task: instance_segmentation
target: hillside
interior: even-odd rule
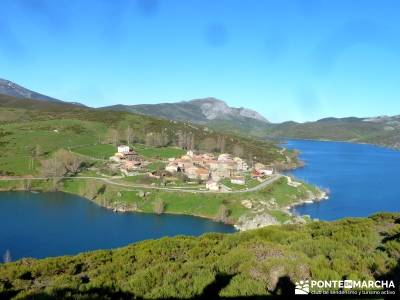
[[[46,102],[0,95],[0,146],[3,154],[0,160],[0,171],[4,174],[28,174],[35,170],[29,170],[18,162],[20,158],[32,157],[32,151],[38,144],[42,149],[43,155],[48,155],[59,148],[67,148],[85,144],[126,142],[128,127],[131,132],[131,139],[137,143],[147,143],[155,147],[176,146],[184,149],[191,148],[206,151],[235,152],[247,158],[269,164],[274,163],[280,163],[285,164],[286,160],[285,156],[279,152],[280,148],[272,142],[259,140],[218,132],[202,126],[156,118],[124,112],[100,110],[78,106],[68,103]]]
[[[280,123],[269,123],[264,117],[253,111],[241,108],[232,108],[222,101],[212,98],[208,98],[183,102],[146,105],[117,105],[106,108],[118,111],[127,111],[169,119],[184,121],[189,121],[196,124],[202,124],[219,131],[229,132],[240,135],[260,137],[279,138],[291,138],[325,140],[344,141],[362,143],[368,143],[392,147],[395,148],[400,148],[400,116],[368,118],[357,118],[353,117],[345,118],[326,118],[313,122],[299,123],[291,121]]]
[[[270,123],[261,115],[255,111],[244,108],[236,108],[228,106],[225,102],[214,98],[206,98],[172,103],[129,105],[115,105],[96,109],[100,111],[113,111],[119,113],[132,113],[136,115],[143,115],[166,120],[172,120],[200,125],[216,131],[247,137],[251,136],[259,138],[293,138],[342,141],[376,144],[400,149],[400,116],[367,118],[326,118],[313,122],[299,123],[290,121],[276,124]],[[36,108],[58,111],[68,109],[78,113],[78,109],[83,107],[81,103],[66,102],[34,92],[7,80],[0,79],[0,105],[22,108]],[[38,100],[42,103],[30,102],[26,100]],[[95,109],[91,109],[90,114],[94,114]]]
[[[362,143],[368,143],[396,148],[400,148],[400,116],[387,117],[365,118],[328,118],[319,120],[315,122],[298,123],[294,122],[286,122],[278,124],[269,124],[268,128],[265,132],[267,137],[310,139],[323,140],[344,141]]]
[[[55,102],[62,103],[63,101],[44,95],[30,90],[19,85],[11,81],[3,79],[0,78],[0,94],[2,95],[16,97],[16,98],[29,99],[36,100],[48,102]]]
[[[399,281],[400,241],[400,214],[378,214],[368,218],[358,219],[345,219],[333,222],[315,222],[305,225],[270,226],[262,229],[232,234],[207,234],[197,238],[185,236],[140,242],[120,249],[97,251],[78,255],[38,260],[32,259],[23,259],[19,261],[0,265],[0,298],[5,299],[15,297],[19,299],[38,297],[45,299],[58,299],[67,297],[71,299],[92,299],[99,297],[110,299],[129,299],[135,297],[153,299],[200,297],[212,299],[218,296],[230,297],[287,294],[293,294],[295,281],[312,279],[317,280],[371,280],[378,279]]]
[[[101,108],[119,111],[124,111],[137,113],[166,119],[182,121],[188,121],[197,124],[206,125],[217,130],[222,130],[235,133],[248,135],[250,133],[254,135],[262,136],[262,131],[269,122],[264,117],[257,112],[246,108],[236,108],[228,106],[225,102],[214,98],[206,98],[204,99],[198,99],[173,103],[150,104],[134,105],[117,105]]]

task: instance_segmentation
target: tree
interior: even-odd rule
[[[9,249],[8,248],[3,256],[3,261],[4,263],[8,263],[12,261],[11,253]]]
[[[145,144],[149,146],[153,146],[154,144],[154,133],[150,132],[151,133],[147,133],[145,137]]]
[[[65,173],[65,169],[60,161],[59,161],[54,157],[51,158],[46,160],[42,160],[41,162],[42,168],[42,175],[45,177],[62,177]]]
[[[85,196],[92,200],[96,198],[98,196],[99,192],[99,188],[95,182],[94,182],[92,183],[91,183],[86,186],[85,187]]]
[[[226,145],[225,141],[225,137],[224,136],[220,136],[218,137],[217,146],[220,153],[221,151],[221,153],[225,152],[225,145]]]
[[[133,129],[129,126],[128,125],[128,129],[127,127],[125,134],[126,134],[126,141],[128,145],[130,145],[134,143],[134,140],[135,138]]]
[[[219,208],[216,218],[216,220],[222,222],[226,222],[228,217],[230,213],[229,209],[224,205],[222,204]]]
[[[211,137],[206,137],[201,143],[200,147],[204,150],[210,152],[214,152],[217,147],[216,141],[215,139]]]
[[[154,211],[156,214],[160,214],[164,213],[165,209],[165,202],[161,199],[157,200],[154,204]]]
[[[62,177],[67,174],[74,175],[79,171],[82,165],[83,161],[79,157],[64,149],[59,149],[54,153],[52,158],[42,161],[42,172],[43,176],[48,177]]]
[[[118,145],[119,141],[119,132],[115,129],[111,128],[107,130],[106,139],[107,143],[110,143],[116,146]]]
[[[30,191],[32,187],[32,183],[30,179],[26,179],[28,180],[24,180],[24,188],[26,191]]]
[[[242,156],[244,152],[242,147],[240,145],[236,144],[235,144],[233,148],[233,154],[236,156],[240,157]]]
[[[183,149],[185,148],[185,133],[183,133],[183,132],[179,130],[177,133],[178,137],[178,142],[177,142],[179,147]]]
[[[189,150],[194,150],[195,148],[195,141],[194,134],[192,134],[190,135],[189,144]]]
[[[34,153],[35,157],[38,157],[42,155],[43,153],[43,152],[41,147],[38,143],[35,148]]]

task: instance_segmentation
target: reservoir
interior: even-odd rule
[[[299,149],[300,157],[305,163],[305,167],[291,171],[294,176],[307,182],[330,190],[330,199],[317,203],[307,204],[295,207],[294,212],[302,215],[306,214],[314,218],[325,220],[333,220],[345,217],[364,217],[381,211],[400,212],[400,151],[371,145],[336,142],[330,142],[299,140],[289,140],[284,146],[290,149]]]
[[[81,197],[69,194],[58,193],[1,192],[0,197],[0,262],[3,262],[3,254],[9,249],[13,260],[25,257],[41,258],[51,256],[68,255],[91,250],[115,248],[127,245],[131,243],[148,239],[156,239],[166,236],[187,235],[196,236],[209,232],[216,232],[229,233],[235,231],[233,227],[201,218],[179,215],[159,215],[136,213],[116,213],[101,207]]]

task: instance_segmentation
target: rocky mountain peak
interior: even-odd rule
[[[200,107],[203,113],[208,120],[221,119],[231,119],[237,117],[243,117],[247,118],[254,119],[264,122],[268,122],[269,121],[257,112],[253,110],[241,107],[242,108],[237,108],[228,106],[226,102],[215,98],[210,97],[208,98],[191,100],[189,103],[194,104]]]

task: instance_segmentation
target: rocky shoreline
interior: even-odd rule
[[[283,224],[273,216],[269,214],[264,212],[265,213],[259,214],[241,216],[238,221],[234,226],[238,231],[245,231],[264,227],[266,226]],[[318,194],[310,193],[309,197],[306,198],[294,203],[289,206],[285,207],[282,211],[291,216],[291,219],[283,223],[285,224],[305,224],[310,220],[309,216],[294,215],[291,210],[296,206],[318,202],[329,199],[328,192],[321,190],[319,190]]]

